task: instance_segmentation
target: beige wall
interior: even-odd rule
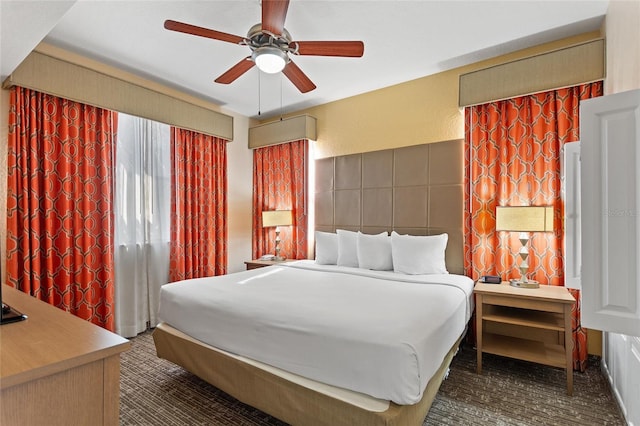
[[[609,5],[605,25],[607,57],[607,75],[604,88],[605,94],[611,94],[640,88],[640,0],[612,0]]]
[[[244,261],[251,260],[252,250],[252,222],[253,182],[253,151],[248,148],[248,128],[257,125],[256,121],[232,112],[223,110],[222,112],[234,116],[234,141],[227,145],[227,168],[228,190],[227,195],[228,209],[227,213],[228,235],[228,273],[245,270]]]
[[[464,119],[463,110],[458,107],[458,80],[461,73],[470,71],[552,50],[601,37],[598,31],[549,43],[463,67],[429,76],[315,107],[295,112],[289,115],[310,114],[318,119],[316,153],[316,158],[321,158],[436,142],[464,138]]]

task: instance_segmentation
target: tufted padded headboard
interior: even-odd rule
[[[463,222],[464,192],[463,177],[464,147],[463,140],[449,141],[315,160],[315,228],[320,231],[333,232],[337,229],[358,230],[370,234],[394,230],[400,234],[431,235],[446,232],[449,236],[446,254],[446,264],[450,273],[463,274]]]

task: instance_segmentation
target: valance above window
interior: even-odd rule
[[[568,87],[602,80],[605,76],[605,39],[597,39],[583,43],[471,72],[460,75],[459,86],[459,106],[463,107],[476,105]]]
[[[317,139],[316,122],[316,118],[308,115],[300,115],[279,120],[259,125],[249,129],[249,140],[248,145],[250,149],[254,149],[274,145],[300,140],[311,140],[315,141]]]
[[[233,140],[233,117],[221,113],[143,86],[109,74],[38,51],[33,51],[3,83],[3,88],[8,89],[16,85],[77,102],[148,119],[185,129],[221,138],[229,141]]]

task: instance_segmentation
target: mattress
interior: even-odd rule
[[[418,403],[429,380],[441,364],[443,358],[462,333],[473,309],[472,300],[473,282],[469,278],[450,274],[414,276],[344,267],[316,265],[313,261],[300,261],[216,277],[187,280],[162,286],[159,318],[165,323],[202,342],[228,352],[258,361],[310,379],[404,405]]]

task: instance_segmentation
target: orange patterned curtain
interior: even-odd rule
[[[475,279],[485,274],[500,275],[504,279],[520,277],[518,272],[520,244],[517,233],[499,233],[495,231],[495,206],[549,205],[554,207],[554,233],[531,233],[529,261],[529,278],[553,285],[564,285],[562,248],[563,234],[563,204],[561,198],[561,149],[565,142],[579,141],[579,106],[581,100],[602,95],[602,82],[597,82],[471,107],[465,109],[465,138],[466,142],[465,165],[466,194],[465,219],[465,274]],[[573,314],[574,336],[574,368],[583,371],[587,361],[586,331],[580,327],[579,290],[570,290],[577,301]]]
[[[274,253],[275,237],[275,228],[262,228],[262,212],[274,210],[292,210],[293,226],[280,227],[281,247],[281,256],[293,259],[307,259],[307,193],[309,144],[308,140],[299,140],[293,142],[271,146],[254,150],[254,165],[253,184],[254,188],[253,203],[253,257],[257,258],[265,254]]]
[[[116,113],[15,86],[10,93],[8,148],[7,243],[7,280],[9,285],[109,330],[114,331],[113,301],[114,297],[113,230],[113,158],[116,123]]]
[[[171,230],[169,278],[170,282],[193,278],[205,277],[225,274],[227,269],[227,227],[226,216],[227,208],[226,141],[216,137],[178,128],[171,127],[172,184],[171,195]]]

